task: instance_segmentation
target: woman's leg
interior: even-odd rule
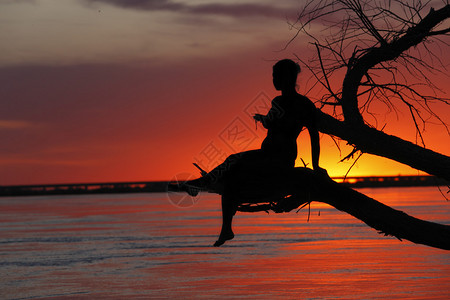
[[[222,210],[222,226],[220,234],[218,240],[214,244],[215,247],[221,246],[223,244],[228,240],[234,239],[234,234],[232,228],[232,223],[233,217],[236,212],[236,204],[231,194],[224,193],[221,200]]]
[[[221,164],[216,167],[205,175],[199,178],[185,182],[186,185],[193,187],[204,188],[209,186],[220,181],[223,181],[226,176],[230,174],[233,170],[237,170],[240,166],[250,162],[258,160],[261,156],[261,150],[251,150],[247,151],[238,153],[228,156],[226,160]]]

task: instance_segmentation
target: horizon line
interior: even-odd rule
[[[13,187],[29,187],[58,186],[65,186],[88,185],[92,185],[121,184],[139,184],[158,183],[162,183],[175,182],[172,180],[139,180],[137,181],[103,181],[81,182],[53,183],[31,184],[10,184],[6,185],[0,184],[0,188]],[[410,177],[408,178],[429,177],[434,177],[438,178],[437,176],[426,174],[422,175],[378,175],[356,176],[330,176],[331,179],[336,180],[349,180],[353,179],[382,178],[402,178]]]

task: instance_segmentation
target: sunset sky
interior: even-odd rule
[[[294,33],[286,21],[294,19],[304,0],[263,1],[185,0],[132,1],[120,0],[0,0],[0,120],[0,185],[125,181],[169,180],[175,177],[199,174],[191,162],[198,162],[208,170],[232,152],[259,148],[266,131],[251,120],[251,113],[264,111],[264,104],[278,94],[272,86],[271,67],[280,58],[294,58],[294,53],[307,59],[312,49],[307,38],[300,37],[286,49],[281,50]],[[414,169],[364,153],[348,176],[418,174]],[[321,134],[322,153],[320,163],[333,176],[343,176],[354,161],[338,163],[351,149],[341,142],[341,154],[330,137]],[[406,107],[398,115],[388,114],[386,108],[379,106],[379,128],[386,123],[385,131],[415,143],[416,134]],[[443,126],[429,124],[424,135],[427,148],[450,155],[450,137]],[[309,136],[305,131],[299,138],[300,155],[306,162],[310,161]],[[438,106],[444,122],[450,123],[450,106]],[[299,78],[300,93],[307,91],[308,79],[302,72]],[[449,98],[450,87],[446,84],[441,94]],[[444,51],[443,62],[449,63],[448,55]],[[321,96],[307,94],[312,99]]]

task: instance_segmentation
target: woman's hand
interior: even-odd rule
[[[255,121],[263,122],[263,120],[264,116],[260,114],[255,114],[253,117]]]

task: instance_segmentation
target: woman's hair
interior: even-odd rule
[[[297,75],[300,73],[301,69],[299,65],[295,62],[290,59],[284,59],[279,61],[273,66],[274,73],[275,72],[281,74],[285,78],[283,79],[289,81],[288,84],[296,85]]]

